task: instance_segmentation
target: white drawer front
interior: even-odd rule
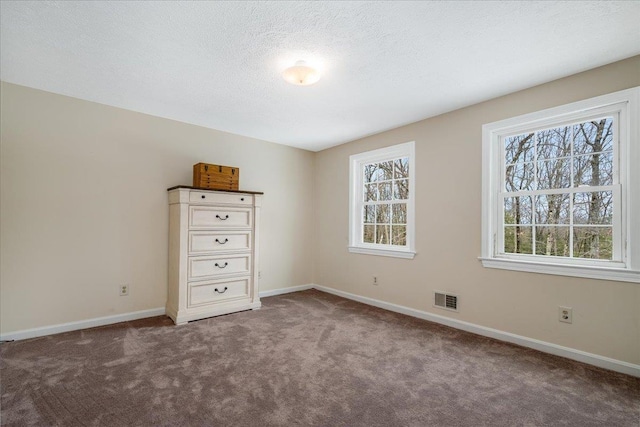
[[[250,228],[252,225],[252,210],[249,208],[229,208],[217,207],[195,206],[190,206],[189,224],[191,228]]]
[[[189,198],[191,203],[212,204],[222,204],[245,205],[251,205],[253,202],[253,195],[230,193],[214,193],[210,192],[190,191]]]
[[[251,254],[232,255],[211,257],[189,257],[189,280],[195,279],[195,280],[203,278],[235,274],[250,274],[251,258]]]
[[[209,231],[193,231],[189,233],[189,254],[200,254],[212,252],[231,251],[249,251],[251,248],[251,231],[221,231],[217,232]]]
[[[249,297],[249,290],[250,278],[246,277],[228,281],[219,281],[194,284],[189,284],[189,290],[188,307],[214,303],[220,301],[225,301],[234,298]]]

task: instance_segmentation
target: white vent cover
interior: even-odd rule
[[[434,306],[444,309],[458,312],[458,296],[456,295],[444,293],[445,292],[435,291],[434,296]]]

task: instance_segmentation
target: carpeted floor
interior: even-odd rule
[[[350,301],[313,290],[263,299],[263,309],[212,318],[175,328],[168,318],[160,317],[0,345],[1,425],[118,426],[140,425],[219,426],[640,426],[640,379],[634,378]]]

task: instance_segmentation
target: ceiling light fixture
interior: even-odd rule
[[[320,78],[320,73],[315,69],[307,65],[305,61],[297,61],[294,66],[287,68],[283,73],[283,78],[288,82],[295,85],[300,85],[304,86],[313,84],[317,82]]]

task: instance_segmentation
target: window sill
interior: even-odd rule
[[[354,246],[349,246],[348,249],[350,253],[354,253],[370,255],[381,256],[393,257],[407,259],[413,259],[416,253],[412,251],[404,251],[388,249],[366,248]]]
[[[622,268],[609,268],[585,266],[578,266],[562,264],[552,264],[528,261],[494,258],[486,258],[480,257],[478,258],[482,263],[483,267],[492,268],[556,275],[587,278],[605,280],[640,283],[640,271],[636,271]]]

